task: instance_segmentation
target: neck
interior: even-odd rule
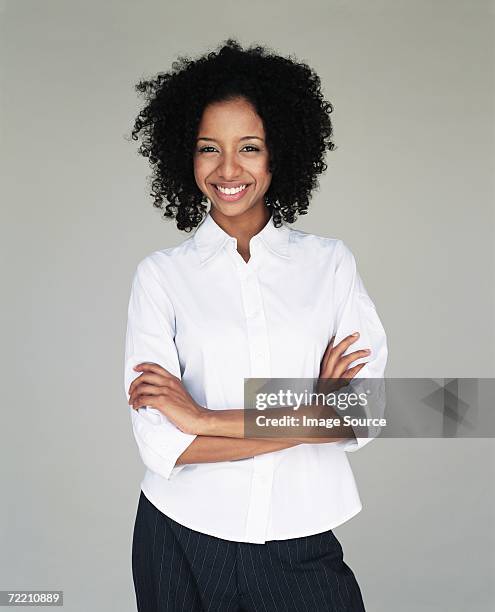
[[[232,217],[224,215],[214,208],[210,208],[210,214],[214,221],[228,234],[237,239],[238,250],[247,250],[248,245],[251,238],[262,230],[270,220],[271,213],[264,203],[262,207],[251,208],[241,215]]]

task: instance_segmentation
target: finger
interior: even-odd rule
[[[335,370],[330,377],[324,378],[319,379],[318,384],[318,389],[321,384],[321,388],[334,388],[336,389],[342,386],[348,386],[350,382],[357,374],[368,362],[366,362],[357,365],[344,371],[345,372],[340,372],[341,368],[339,368],[337,372]],[[359,351],[355,352],[358,353]]]
[[[155,363],[151,362],[143,362],[133,367],[133,371],[148,372],[153,372],[171,378],[177,378],[167,370],[163,367]]]
[[[153,373],[143,372],[137,377],[133,380],[129,388],[129,392],[130,394],[136,390],[142,383],[149,384],[154,384],[156,385],[165,384],[168,379],[164,376]]]
[[[355,377],[355,375],[369,362],[365,362],[357,365],[347,370],[343,373],[342,377],[350,380],[351,379]]]
[[[175,383],[169,379],[161,378],[159,380],[159,384],[150,384],[143,380],[133,389],[130,395],[129,400],[129,404],[135,403],[135,398],[141,394],[146,394],[147,393],[151,395],[165,394],[169,394],[172,392],[176,393],[175,387]]]
[[[359,338],[359,332],[355,332],[358,334],[357,336],[351,335],[348,336],[339,342],[331,351],[328,361],[325,365],[326,372],[326,376],[331,376],[340,359],[341,359],[343,354],[351,345],[354,342]],[[349,361],[352,361],[358,357],[355,357]]]
[[[358,359],[363,358],[369,357],[372,352],[368,349],[360,349],[362,350],[355,351],[344,356],[339,359],[339,365],[344,365],[346,369],[350,364]]]
[[[348,369],[340,375],[335,374],[330,378],[324,380],[325,382],[321,385],[334,389],[334,390],[349,385],[351,381],[356,375],[368,362],[365,362]]]
[[[146,383],[158,385],[158,386],[162,385],[164,386],[168,384],[175,383],[178,379],[175,377],[168,377],[163,374],[159,374],[152,372],[145,371],[135,378],[130,385],[129,390],[129,394],[132,394],[138,386],[144,382]]]
[[[345,352],[345,351],[352,343],[356,342],[359,338],[360,337],[359,332],[355,332],[358,334],[357,336],[351,335],[348,336],[343,339],[333,348],[333,352],[339,355],[340,355]]]
[[[134,404],[138,407],[149,406],[158,410],[165,414],[164,409],[168,406],[178,408],[181,406],[182,401],[182,397],[175,392],[169,390],[165,390],[161,393],[156,395],[147,394],[145,393],[137,395]]]
[[[330,356],[333,345],[335,339],[335,335],[333,335],[330,341],[327,346],[321,362],[321,363],[324,368]]]
[[[131,401],[133,398],[143,394],[156,395],[160,394],[165,392],[166,387],[161,387],[161,386],[146,384],[144,383],[138,386],[130,397]]]
[[[162,406],[162,402],[161,395],[140,394],[136,396],[134,403],[134,408],[137,409],[148,406],[156,409],[160,410],[160,406]]]
[[[358,359],[369,357],[370,353],[365,350],[357,351],[350,354],[340,358],[338,362],[335,365],[332,372],[332,377],[341,377],[344,372],[349,368],[350,364]]]
[[[134,379],[131,383],[128,390],[129,396],[138,384],[139,384],[140,380],[144,374],[145,373],[142,373]]]
[[[333,335],[327,346],[325,353],[329,353],[330,351],[333,347],[334,342],[335,338],[335,335]]]
[[[340,357],[350,345],[358,339],[359,335],[355,336],[349,335],[338,343],[338,344],[331,349],[328,359],[325,365],[326,369],[331,373]]]

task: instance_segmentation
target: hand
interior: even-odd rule
[[[343,339],[337,346],[333,347],[334,335],[328,345],[321,363],[319,378],[317,386],[317,392],[329,393],[349,384],[350,381],[362,368],[368,362],[359,364],[351,368],[347,369],[350,363],[360,358],[369,356],[371,352],[369,349],[355,351],[342,358],[342,355],[350,345],[359,338],[359,333],[355,336],[351,335]]]
[[[143,406],[149,406],[158,410],[179,428],[183,433],[194,434],[199,433],[201,422],[210,411],[196,403],[184,387],[181,380],[156,363],[144,363],[136,365],[133,370],[144,372],[132,382],[129,388],[129,403],[135,410]]]

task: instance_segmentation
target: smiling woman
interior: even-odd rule
[[[168,73],[160,73],[153,79],[139,81],[136,90],[145,96],[148,102],[136,118],[132,132],[132,139],[143,138],[138,152],[149,159],[153,169],[152,190],[155,206],[164,210],[164,217],[175,217],[178,229],[190,231],[200,223],[207,208],[204,202],[213,195],[217,202],[238,201],[221,199],[214,185],[230,187],[246,183],[250,192],[245,194],[251,202],[259,199],[264,188],[265,206],[273,212],[273,221],[276,227],[283,221],[294,222],[299,214],[306,214],[312,191],[318,186],[317,177],[326,169],[325,152],[334,150],[330,117],[333,107],[322,95],[320,77],[307,64],[272,53],[267,46],[253,46],[245,50],[231,38],[216,51],[195,59],[179,56]],[[223,118],[223,125],[216,124],[220,114]]]
[[[224,215],[238,214],[255,203],[260,207],[265,207],[264,197],[271,183],[271,173],[269,169],[269,155],[265,140],[265,132],[263,123],[252,104],[243,97],[231,100],[213,103],[206,108],[199,126],[198,146],[194,158],[194,172],[196,183],[204,194],[208,194],[217,205],[219,216]],[[225,202],[229,204],[236,203],[235,207],[222,204]],[[213,143],[205,148],[204,141]]]
[[[194,156],[194,175],[196,183],[201,190],[212,202],[212,217],[219,223],[229,227],[231,217],[237,217],[244,213],[261,218],[266,222],[270,214],[265,202],[265,195],[269,189],[272,177],[269,167],[270,157],[265,141],[265,132],[263,123],[252,104],[244,98],[240,97],[230,100],[209,104],[203,114],[198,130],[198,146]],[[250,259],[245,237],[239,244],[241,254],[245,260]],[[202,146],[205,141],[212,142],[207,146]]]
[[[308,66],[256,46],[246,50],[230,39],[218,52],[174,63],[174,70],[137,86],[149,99],[135,122],[133,137],[143,136],[140,152],[149,158],[154,170],[153,201],[183,230],[196,232],[180,244],[150,253],[139,262],[132,281],[126,337],[124,382],[137,446],[145,467],[133,536],[132,569],[139,612],[215,610],[221,612],[239,610],[364,612],[364,605],[356,577],[343,558],[343,550],[332,530],[359,512],[362,506],[346,454],[367,445],[373,436],[357,437],[351,425],[334,425],[326,437],[300,436],[289,422],[277,438],[246,436],[244,408],[245,378],[295,378],[347,384],[352,377],[383,377],[387,356],[386,334],[361,278],[352,252],[342,240],[308,233],[289,227],[299,214],[305,214],[319,174],[325,169],[324,152],[331,149],[330,105],[321,95],[319,78]]]

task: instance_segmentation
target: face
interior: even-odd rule
[[[213,103],[205,109],[199,126],[194,155],[194,173],[196,182],[199,188],[211,201],[211,213],[232,217],[265,210],[264,196],[271,182],[271,174],[268,170],[269,155],[265,141],[265,134],[262,121],[251,104],[245,98],[233,101]]]

